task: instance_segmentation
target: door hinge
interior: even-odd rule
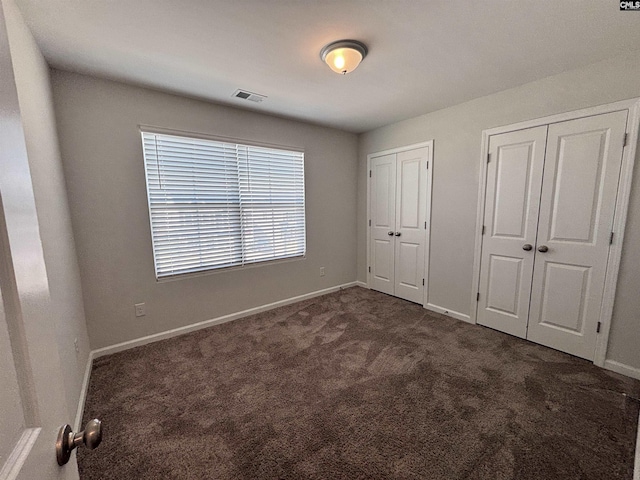
[[[480,298],[480,294],[478,291],[477,294],[476,301],[478,302]]]
[[[370,227],[371,225],[371,219],[369,219],[368,224]]]
[[[429,163],[427,160],[426,165],[426,169],[429,169]]]
[[[369,172],[369,176],[371,179],[372,175],[372,170],[370,170]]]
[[[482,235],[483,235],[485,234],[485,230],[486,228],[484,224],[482,227]]]
[[[368,270],[369,274],[371,272],[371,268],[369,265]]]
[[[490,163],[491,155],[489,152],[487,155],[487,163]]]
[[[425,220],[424,227],[426,231],[427,228],[427,223]]]
[[[610,235],[610,239],[609,244],[611,245],[613,244],[614,236],[614,232],[612,231]]]
[[[425,284],[425,280],[423,277],[422,283],[423,287]]]
[[[601,329],[601,322],[597,322],[597,328],[596,332],[599,333],[600,333]]]
[[[628,137],[628,133],[625,133],[624,136],[623,143],[623,147],[626,147],[627,145]]]

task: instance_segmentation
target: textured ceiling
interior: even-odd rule
[[[605,59],[640,45],[640,12],[620,12],[617,0],[489,0],[458,2],[447,0],[216,0],[16,0],[49,63],[57,68],[106,77],[245,108],[306,120],[359,133]],[[319,51],[327,42],[350,37],[367,43],[370,53],[357,70],[346,76],[338,76],[319,60]],[[260,105],[231,97],[238,87],[268,96]]]

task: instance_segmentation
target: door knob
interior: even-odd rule
[[[549,250],[547,246],[543,245],[542,244],[539,248],[538,246],[538,251],[542,253],[544,253],[548,251]]]
[[[397,237],[401,236],[401,232],[395,232],[395,236]]]
[[[522,249],[526,251],[531,251],[533,248],[534,247],[530,244],[527,244],[523,245]]]
[[[389,231],[388,234],[389,236],[393,236],[394,234],[394,232],[393,231]]]
[[[74,434],[69,424],[65,425],[60,428],[56,444],[56,453],[57,461],[60,466],[64,465],[69,461],[71,453],[78,446],[84,444],[88,449],[92,450],[98,447],[102,439],[102,426],[101,421],[97,419],[93,419],[87,423],[83,431]]]

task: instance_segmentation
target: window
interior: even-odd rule
[[[304,154],[301,152],[142,131],[142,137],[156,277],[160,278],[194,272],[238,266],[278,259],[304,256],[306,248],[304,180]]]

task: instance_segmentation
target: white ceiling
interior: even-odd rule
[[[442,0],[16,0],[50,65],[58,68],[116,79],[226,104],[297,118],[358,133],[605,59],[640,45],[640,12],[620,12],[618,0],[471,0],[464,2]],[[357,70],[346,76],[338,76],[319,60],[319,51],[328,42],[350,37],[367,43],[370,53]],[[269,96],[259,105],[230,97],[239,88]]]

